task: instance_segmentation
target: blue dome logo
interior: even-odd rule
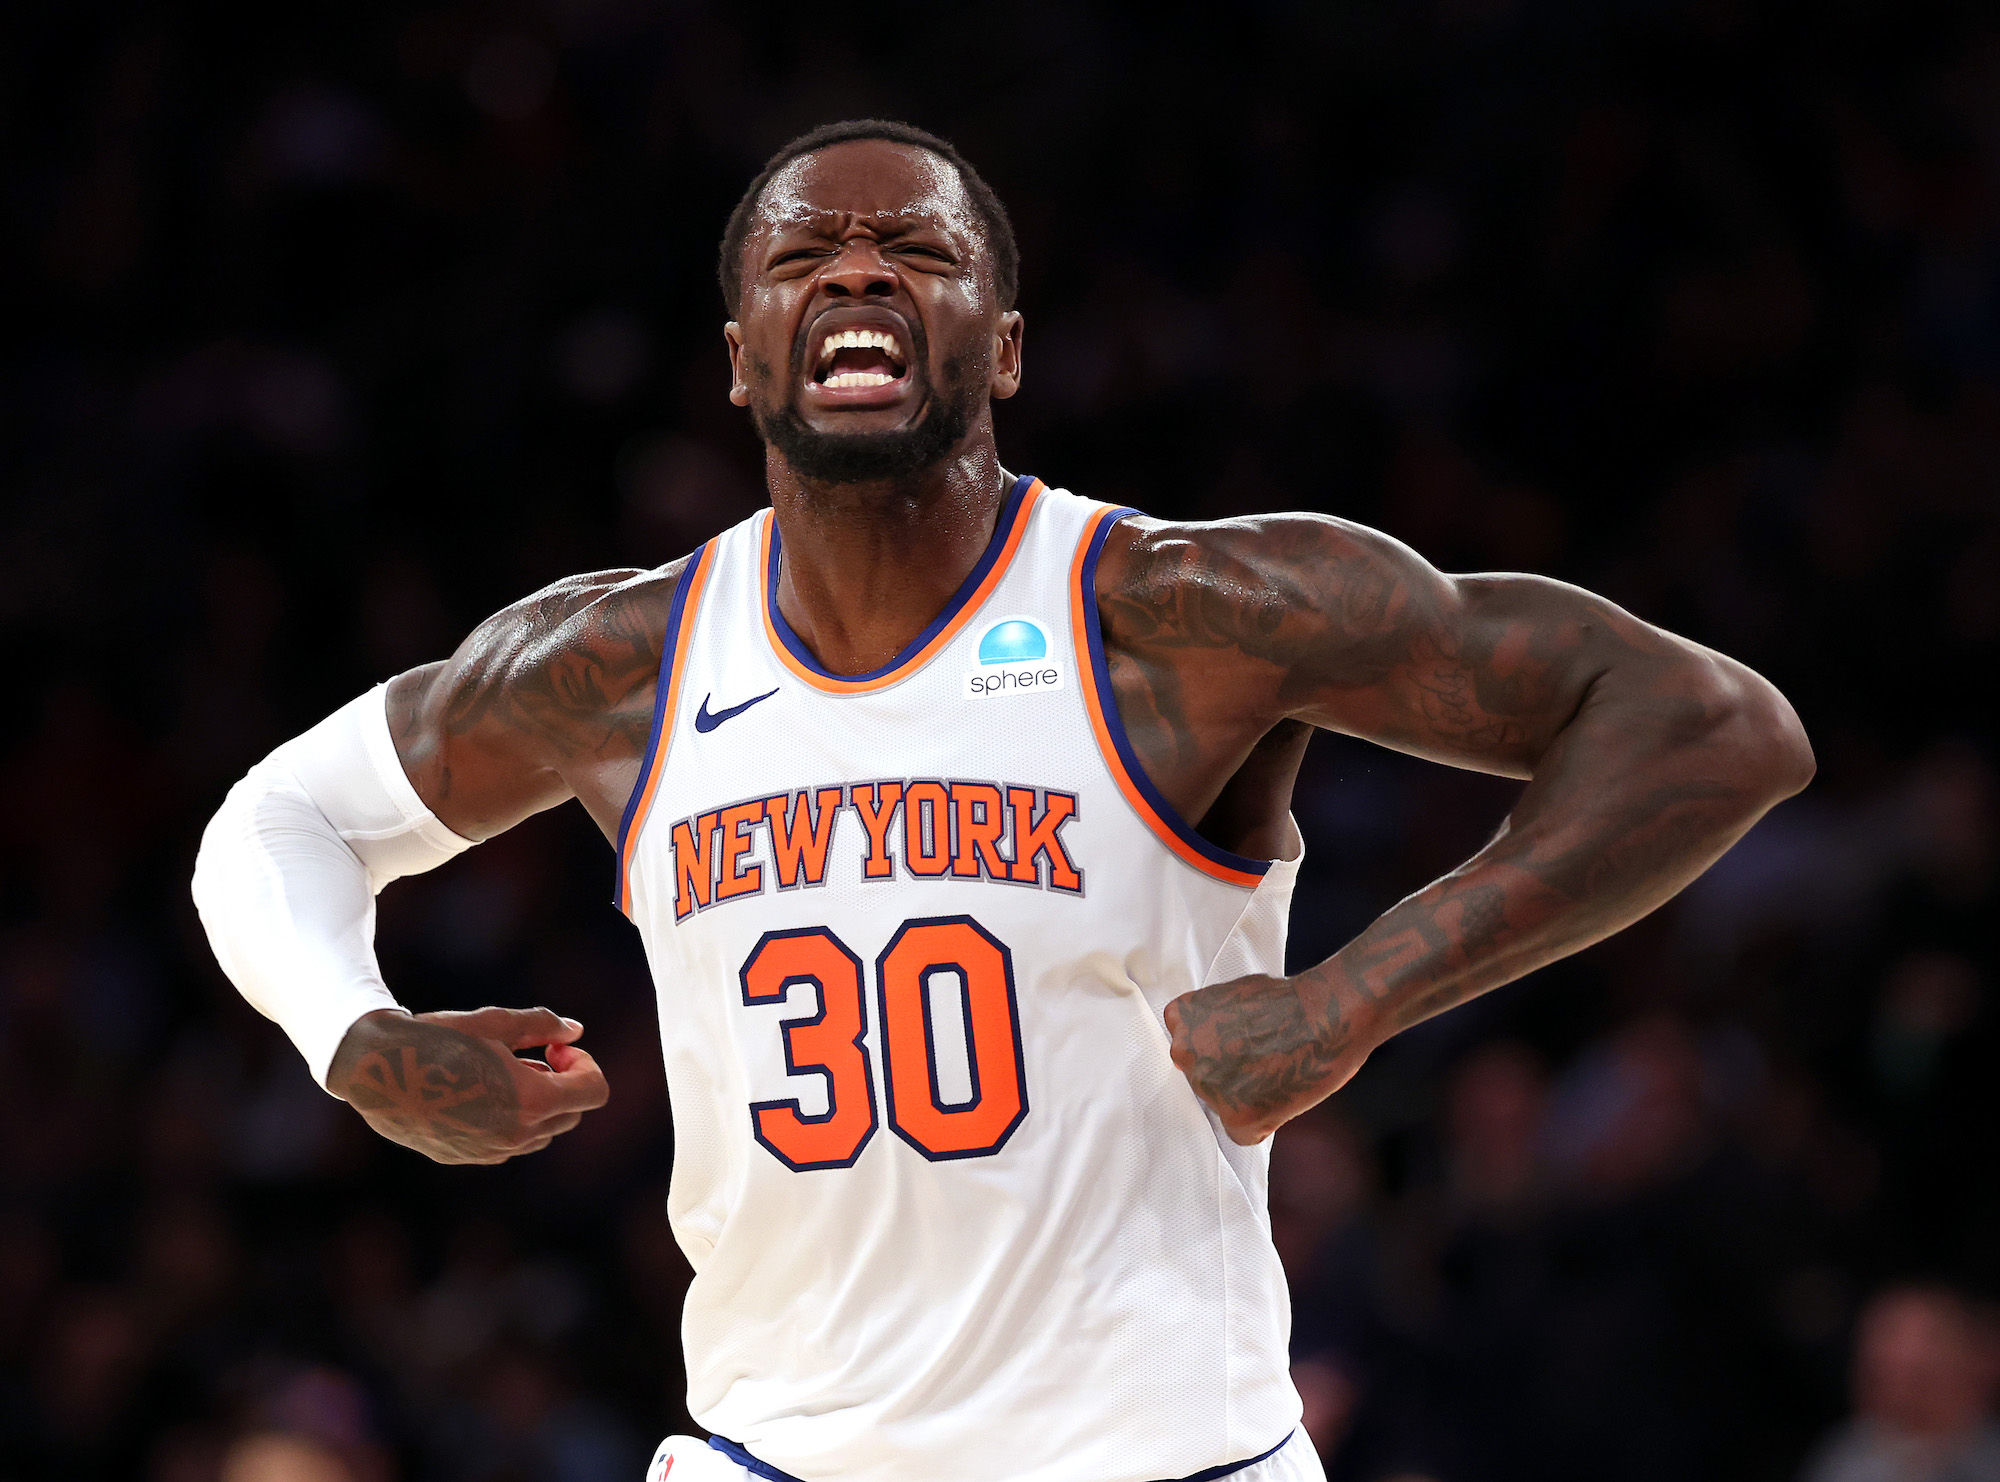
[[[1048,649],[1046,635],[1038,624],[1029,619],[1015,618],[998,622],[981,637],[978,654],[981,664],[995,664],[1040,659],[1047,655]]]

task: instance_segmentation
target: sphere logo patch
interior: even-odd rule
[[[977,650],[979,666],[964,673],[962,688],[964,699],[981,700],[1036,694],[1063,688],[1066,667],[1060,657],[1054,657],[1048,631],[1033,617],[1019,615],[1000,618],[987,626],[980,635]]]

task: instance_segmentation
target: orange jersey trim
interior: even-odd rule
[[[769,511],[763,516],[758,570],[765,587],[762,604],[764,629],[772,651],[794,676],[824,694],[872,693],[897,683],[929,661],[958,635],[983,605],[1010,566],[1045,487],[1039,479],[1023,478],[1018,499],[1010,500],[1011,512],[1003,506],[1001,527],[995,530],[994,545],[927,631],[884,669],[852,678],[834,675],[801,657],[805,645],[787,631],[781,633],[776,605],[775,514]]]
[[[686,659],[703,593],[714,566],[717,543],[711,540],[700,549],[685,570],[669,616],[651,734],[641,774],[621,825],[616,906],[630,917],[630,869],[638,838],[655,799],[673,733],[679,689],[686,667]]]

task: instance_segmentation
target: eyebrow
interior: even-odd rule
[[[927,215],[894,215],[868,218],[879,233],[887,236],[904,235],[914,231],[931,230],[945,236],[958,236],[948,224],[939,218]],[[859,216],[865,213],[824,212],[805,219],[775,224],[768,228],[770,236],[777,237],[792,233],[827,235],[850,216]]]

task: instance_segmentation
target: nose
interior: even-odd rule
[[[844,242],[832,265],[821,274],[821,290],[831,297],[841,298],[887,297],[896,291],[897,279],[884,259],[879,243],[865,238],[851,238]]]

